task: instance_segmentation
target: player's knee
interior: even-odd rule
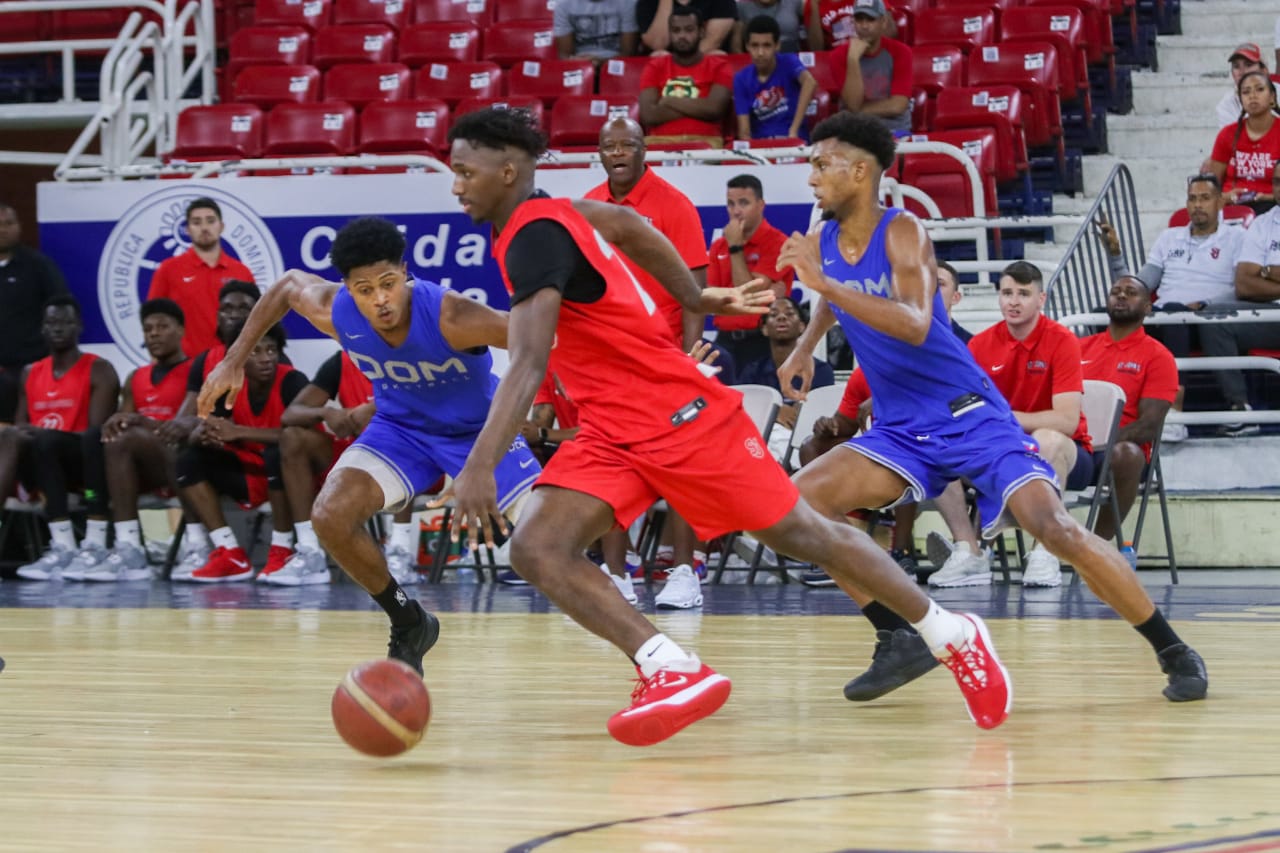
[[[1112,457],[1111,464],[1117,476],[1126,475],[1131,476],[1141,471],[1146,462],[1145,455],[1142,449],[1136,443],[1126,441],[1116,443],[1112,451]]]
[[[333,499],[322,492],[313,505],[311,512],[311,523],[321,543],[326,545],[350,537],[355,529],[364,524],[350,508],[341,501]]]
[[[316,431],[311,429],[295,426],[283,427],[280,434],[279,447],[282,455],[292,455],[304,449],[306,445],[308,433]]]

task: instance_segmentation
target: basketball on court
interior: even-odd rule
[[[430,698],[422,678],[412,668],[398,660],[381,659],[361,664],[350,670],[334,692],[331,704],[331,711],[335,727],[344,741],[359,752],[378,757],[395,756],[415,746],[425,733],[430,716]]]

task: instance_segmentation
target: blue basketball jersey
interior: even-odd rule
[[[920,433],[947,432],[957,427],[957,416],[965,416],[968,425],[983,418],[1010,418],[1010,411],[1004,399],[972,357],[967,348],[951,330],[941,294],[935,291],[931,324],[925,341],[917,346],[869,327],[836,305],[829,303],[868,381],[874,403],[874,414],[876,426],[897,427]],[[883,298],[891,297],[892,271],[885,245],[885,230],[900,210],[889,207],[881,218],[862,257],[852,265],[845,260],[838,245],[839,223],[833,220],[825,222],[819,235],[825,274],[859,292]],[[953,405],[969,394],[976,395],[969,404],[953,415]]]
[[[396,348],[387,343],[361,314],[347,288],[340,289],[332,304],[332,321],[341,344],[357,368],[371,380],[378,417],[412,431],[447,436],[477,433],[485,422],[498,378],[492,374],[492,359],[487,349],[477,354],[455,350],[446,341],[439,328],[440,308],[446,288],[437,283],[413,278],[410,289],[410,330],[404,343]]]

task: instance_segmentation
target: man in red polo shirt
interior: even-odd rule
[[[652,57],[642,72],[639,100],[640,119],[652,136],[677,140],[703,139],[718,147],[723,144],[723,122],[732,109],[733,71],[724,55],[704,55],[698,45],[704,34],[701,13],[694,6],[681,6],[672,11],[669,19],[670,53]]]
[[[1121,519],[1126,517],[1136,497],[1145,465],[1150,461],[1152,444],[1162,429],[1164,420],[1177,395],[1178,379],[1175,357],[1163,344],[1146,334],[1142,323],[1152,309],[1151,292],[1143,280],[1126,274],[1115,281],[1108,296],[1107,311],[1110,321],[1107,329],[1080,341],[1084,379],[1112,382],[1124,390],[1126,398],[1116,442],[1112,450],[1111,462]],[[1104,539],[1114,537],[1116,526],[1108,504],[1100,514],[1094,529]],[[1100,463],[1100,450],[1095,456],[1095,463]]]
[[[192,244],[190,249],[161,263],[153,274],[146,300],[169,297],[183,309],[186,321],[183,351],[188,357],[192,357],[218,344],[216,333],[219,292],[225,282],[232,279],[253,282],[253,277],[248,267],[224,251],[220,240],[224,227],[220,207],[214,200],[203,196],[189,203],[186,210],[186,226]]]
[[[892,22],[882,0],[855,0],[853,7],[855,37],[831,51],[832,68],[837,78],[843,80],[840,94],[842,105],[851,111],[873,115],[895,134],[910,132],[911,126],[911,100],[913,85],[912,52],[909,46],[885,35]]]
[[[1082,409],[1083,377],[1079,342],[1069,330],[1041,313],[1046,299],[1041,271],[1029,262],[1017,261],[1004,268],[998,283],[999,303],[1004,321],[975,336],[969,343],[969,350],[1007,400],[1016,418],[1038,447],[1039,455],[1053,466],[1060,484],[1069,490],[1083,489],[1091,482],[1093,473],[1092,445]],[[1060,561],[1039,544],[1028,554],[1023,577],[1024,586],[1057,586],[1061,584]],[[932,585],[939,572],[929,578]]]
[[[722,236],[712,243],[706,281],[712,287],[736,287],[760,277],[769,279],[778,300],[789,295],[794,278],[793,270],[777,270],[778,256],[787,236],[764,219],[765,204],[761,182],[755,175],[743,174],[731,178],[727,185],[727,204],[729,219]],[[716,341],[731,357],[737,369],[770,355],[770,344],[763,336],[759,319],[752,316],[726,316],[714,316],[713,322],[718,332]]]

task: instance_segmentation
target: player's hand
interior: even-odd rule
[[[706,314],[735,315],[762,315],[768,313],[769,307],[776,299],[769,280],[764,278],[757,278],[734,288],[712,287],[704,288],[701,292],[700,312]]]
[[[506,521],[498,506],[496,482],[493,471],[477,471],[468,464],[439,496],[429,504],[429,508],[439,508],[452,498],[454,505],[450,533],[451,541],[458,542],[463,525],[468,529],[467,542],[474,552],[479,546],[481,532],[485,544],[490,548],[494,547],[491,521],[504,536],[509,533]]]
[[[189,434],[188,439],[189,443],[194,446],[217,447],[222,447],[222,443],[211,437],[208,431],[206,421],[199,421]]]
[[[215,407],[225,395],[229,401],[234,401],[244,382],[243,368],[233,366],[225,358],[213,368],[205,379],[198,396],[197,413],[200,418],[208,418],[213,412]]]
[[[241,428],[228,418],[216,417],[209,417],[203,421],[203,438],[206,443],[212,443],[217,446],[221,446],[228,442],[237,440],[240,436]]]
[[[743,223],[739,220],[731,218],[722,231],[722,235],[729,246],[741,246],[744,242],[744,237],[743,233],[744,229]]]
[[[1109,255],[1116,258],[1122,254],[1119,237],[1116,231],[1103,212],[1099,212],[1097,218],[1094,222],[1095,233],[1103,242]]]
[[[799,412],[795,406],[784,405],[779,407],[775,419],[775,423],[784,427],[790,430],[794,430]]]
[[[815,240],[794,231],[786,240],[779,255],[778,270],[790,268],[796,272],[798,278],[807,286],[820,293],[825,293],[825,275],[822,271],[822,262],[819,249]]]
[[[708,376],[713,376],[721,372],[721,367],[714,364],[721,353],[710,342],[700,338],[693,345],[688,354],[697,364],[701,372]]]
[[[193,433],[195,429],[201,422],[193,416],[177,416],[170,420],[160,422],[156,429],[157,434],[165,444],[175,446],[187,440]]]
[[[821,438],[835,438],[840,436],[840,425],[836,418],[824,416],[819,418],[814,422],[813,431],[813,436]]]
[[[348,438],[357,435],[359,431],[353,421],[351,410],[329,407],[325,407],[321,417],[325,425],[334,436],[340,438]]]
[[[376,404],[372,402],[367,402],[348,410],[348,413],[354,429],[354,435],[358,435],[364,431],[368,426],[376,412]]]
[[[103,424],[101,428],[101,442],[106,443],[114,441],[122,434],[132,427],[139,424],[140,415],[136,413],[117,412],[109,417]]]
[[[778,369],[779,383],[784,397],[795,400],[805,400],[813,379],[814,367],[813,356],[809,353],[796,348]],[[800,388],[795,390],[793,381],[797,377],[801,378]]]
[[[868,399],[859,404],[857,416],[857,426],[860,431],[865,432],[870,429],[873,416],[873,399]]]

